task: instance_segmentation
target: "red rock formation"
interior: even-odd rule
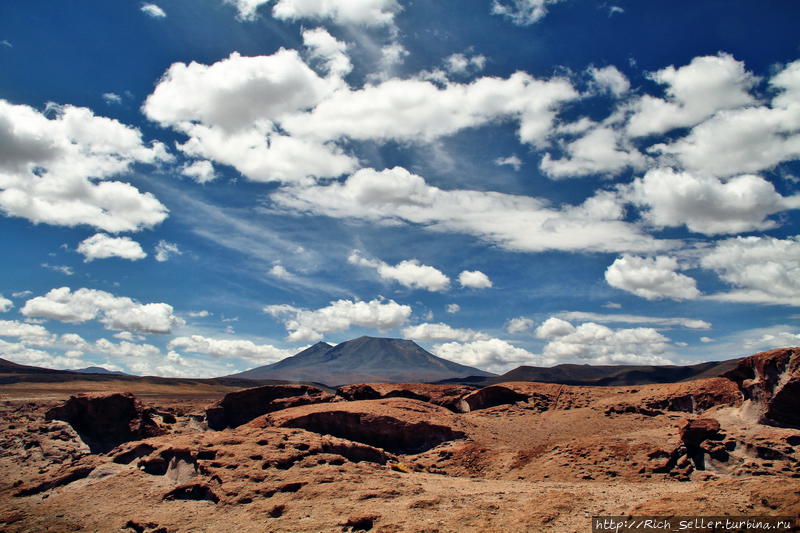
[[[114,393],[112,394],[84,394],[70,397],[63,405],[48,410],[45,415],[46,420],[62,420],[68,422],[94,453],[103,453],[122,443],[160,435],[165,433],[152,418],[152,411],[144,408],[140,402],[131,393]]]
[[[737,383],[746,400],[750,400],[752,406],[756,411],[760,423],[782,427],[800,427],[800,366],[800,347],[780,349],[758,353],[743,359],[735,369],[724,375]]]
[[[456,415],[441,407],[410,399],[395,398],[379,400],[346,402],[329,405],[310,405],[273,413],[254,421],[249,425],[302,428],[316,433],[330,435],[370,445],[395,453],[414,453],[427,450],[443,442],[463,438],[466,434],[452,427],[457,423]]]
[[[716,419],[708,418],[687,420],[680,430],[681,440],[688,449],[699,449],[701,444],[708,439],[721,440],[720,429],[720,424]]]
[[[466,412],[483,409],[505,404],[512,404],[521,401],[527,401],[530,396],[530,394],[516,390],[513,383],[488,386],[468,394],[461,399],[460,410]]]
[[[609,400],[605,412],[608,415],[624,413],[636,413],[648,416],[654,416],[671,411],[675,412],[700,413],[716,406],[733,406],[741,404],[741,394],[736,385],[726,378],[709,378],[677,383],[641,386],[615,401]]]
[[[526,409],[537,411],[544,411],[556,409],[570,409],[582,407],[586,407],[599,398],[610,394],[611,389],[603,387],[571,386],[550,383],[530,382],[508,382],[499,384],[488,386],[465,395],[459,405],[460,411],[465,412],[487,409],[501,405],[512,405],[522,401]]]
[[[310,404],[329,402],[335,399],[333,395],[325,393],[321,388],[305,385],[268,385],[229,393],[221,400],[206,408],[206,418],[210,428],[220,430],[229,427],[237,427],[264,414],[292,407]]]
[[[454,412],[460,412],[459,405],[462,397],[476,389],[474,387],[459,385],[413,383],[370,383],[341,386],[337,390],[337,395],[349,401],[365,400],[400,397],[414,399],[445,407]]]

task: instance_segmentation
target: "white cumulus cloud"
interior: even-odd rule
[[[280,49],[275,55],[244,57],[234,52],[230,56],[211,65],[173,63],[142,107],[147,117],[187,135],[189,140],[177,147],[189,156],[231,165],[246,177],[255,181],[302,181],[310,176],[323,177],[336,176],[354,170],[356,161],[336,146],[297,136],[288,136],[277,131],[275,126],[291,113],[314,106],[342,85],[339,77],[323,78],[306,65],[295,50]]]
[[[385,331],[403,325],[411,315],[412,307],[399,304],[392,300],[375,299],[368,302],[347,300],[332,301],[328,306],[315,310],[301,309],[286,305],[272,305],[264,307],[264,312],[276,318],[284,318],[284,324],[289,334],[287,338],[290,342],[308,342],[320,340],[325,333],[349,330],[353,326],[369,328]]]
[[[181,174],[185,176],[189,177],[198,183],[202,184],[210,182],[216,179],[217,177],[213,164],[209,161],[205,160],[200,160],[188,163],[181,168]]]
[[[203,354],[218,358],[237,358],[258,364],[268,364],[285,358],[295,354],[291,351],[277,348],[267,344],[260,345],[248,340],[236,339],[221,339],[205,337],[200,335],[192,335],[173,338],[168,344],[169,350],[180,350],[186,352]]]
[[[488,340],[488,335],[471,329],[462,329],[453,327],[443,323],[423,323],[416,325],[407,327],[402,330],[402,335],[406,338],[421,341],[434,341],[453,340],[463,342],[468,342],[478,340]]]
[[[134,334],[128,331],[119,331],[111,336],[115,338],[121,340],[125,340],[130,342],[139,341],[143,341],[147,338],[142,335]]]
[[[0,295],[0,312],[3,313],[7,312],[14,307],[13,303],[10,299],[6,298],[1,294]]]
[[[333,0],[277,0],[272,11],[275,18],[286,20],[302,20],[329,21],[343,25],[384,26],[391,26],[394,21],[394,17],[402,8],[398,0],[349,0],[345,1]],[[253,2],[259,0],[244,0],[244,2]]]
[[[47,347],[52,346],[56,339],[54,335],[41,325],[29,324],[17,321],[0,320],[0,336],[5,337],[16,337],[26,344],[41,347]]]
[[[646,258],[628,255],[624,255],[613,262],[606,271],[605,278],[609,285],[649,300],[653,300],[666,298],[678,300],[695,299],[700,296],[700,292],[696,287],[696,282],[693,278],[677,272],[679,265],[676,259],[665,256]]]
[[[109,330],[124,330],[142,333],[169,333],[173,328],[183,325],[183,320],[174,315],[172,306],[165,303],[154,303],[142,304],[126,297],[118,297],[105,291],[83,288],[72,291],[68,286],[50,290],[47,294],[27,300],[20,312],[27,317],[51,319],[71,323],[81,323],[91,320],[97,319]]]
[[[542,365],[551,362],[540,356],[515,346],[504,340],[495,338],[492,338],[465,343],[453,342],[434,345],[431,351],[438,356],[462,364],[475,367],[494,372],[503,372],[520,365]]]
[[[630,83],[625,75],[612,65],[605,66],[607,67],[598,68],[591,66],[586,70],[592,79],[593,86],[597,91],[609,93],[616,97],[620,97],[627,93],[630,88]]]
[[[637,150],[630,146],[626,146],[624,138],[620,133],[609,127],[593,127],[584,136],[563,145],[565,156],[559,159],[555,159],[548,153],[544,155],[539,167],[551,178],[558,179],[584,176],[593,174],[606,175],[616,175],[628,168],[640,169],[646,165],[646,158]]]
[[[480,271],[466,271],[466,270],[459,273],[458,280],[462,287],[467,287],[477,289],[491,288],[494,285],[487,275]]]
[[[732,238],[717,242],[715,247],[700,258],[701,267],[715,271],[721,279],[736,287],[728,292],[711,295],[714,299],[729,301],[800,306],[800,236],[784,239],[752,236]]]
[[[543,339],[562,337],[574,333],[575,329],[571,323],[565,320],[554,317],[550,317],[537,328],[535,333],[536,337]]]
[[[112,237],[106,234],[98,233],[80,242],[76,250],[85,257],[84,262],[89,262],[98,259],[104,259],[114,257],[135,261],[147,257],[147,255],[142,249],[139,243],[128,237]]]
[[[366,258],[359,251],[354,251],[348,258],[349,263],[356,265],[375,269],[382,279],[395,281],[406,287],[437,292],[445,291],[449,288],[450,280],[447,276],[434,267],[422,264],[416,259],[405,260],[393,266],[379,260]]]
[[[671,143],[654,145],[650,150],[678,160],[684,168],[692,172],[724,177],[770,169],[781,162],[796,159],[800,154],[800,60],[791,63],[769,80],[770,85],[776,93],[769,105],[748,105],[719,112],[693,128],[688,135]]]
[[[623,221],[623,209],[614,195],[601,192],[579,205],[569,205],[558,208],[549,207],[544,201],[534,197],[473,190],[445,190],[427,184],[423,178],[401,167],[379,171],[367,168],[360,170],[342,182],[327,185],[283,187],[270,196],[278,206],[292,212],[312,213],[339,218],[349,218],[376,221],[386,224],[410,223],[423,226],[435,231],[445,231],[468,234],[510,250],[530,252],[550,250],[581,251],[652,251],[673,246],[642,233],[636,226]]]
[[[0,357],[10,360],[19,364],[30,365],[48,368],[59,369],[67,369],[84,367],[88,364],[80,358],[80,352],[73,351],[69,351],[62,355],[55,355],[43,350],[31,348],[22,343],[13,343],[0,340]]]
[[[167,210],[151,193],[143,193],[128,183],[108,179],[126,173],[134,163],[155,164],[172,159],[161,142],[148,146],[144,143],[138,130],[111,119],[94,115],[88,108],[50,104],[47,115],[27,106],[13,104],[0,99],[0,211],[7,216],[22,217],[33,222],[64,226],[88,225],[109,232],[136,231],[157,225],[167,217]]]
[[[663,133],[675,128],[693,126],[721,110],[738,108],[756,102],[749,92],[758,79],[746,71],[743,64],[726,53],[715,56],[696,57],[687,65],[677,68],[670,66],[651,74],[653,80],[666,86],[666,100],[647,95],[640,98],[633,106],[634,112],[630,118],[627,127],[628,132],[634,136],[640,136]]]
[[[352,65],[348,56],[346,53],[347,45],[334,38],[328,31],[323,28],[317,28],[309,30],[305,30],[302,35],[304,44],[310,51],[311,57],[322,60],[328,73],[338,76],[344,76],[352,70]]]
[[[512,334],[529,333],[534,326],[534,322],[532,319],[525,317],[517,317],[510,320],[506,325],[506,333]]]
[[[581,361],[596,364],[673,364],[666,355],[669,339],[653,328],[613,329],[590,321],[574,327],[570,322],[550,317],[537,331],[537,335],[550,341],[543,348],[543,356],[559,361]]]
[[[160,350],[155,346],[148,344],[138,344],[123,340],[116,344],[104,338],[96,340],[92,350],[112,356],[139,358],[152,356],[160,354]]]
[[[376,85],[368,85],[361,89],[336,91],[323,99],[308,113],[296,113],[285,118],[283,125],[292,135],[305,135],[324,141],[346,137],[361,140],[431,141],[443,136],[451,135],[466,128],[474,127],[505,118],[517,120],[519,124],[518,135],[521,142],[537,145],[545,145],[557,111],[563,103],[577,99],[579,95],[568,80],[561,78],[539,80],[524,72],[517,72],[506,78],[482,77],[468,84],[451,83],[442,88],[429,81],[417,79],[390,79]]]
[[[782,197],[770,182],[761,177],[752,175],[742,175],[723,182],[717,178],[676,171],[670,168],[657,168],[647,172],[644,177],[636,179],[625,191],[625,198],[643,208],[643,218],[656,227],[673,227],[685,225],[692,231],[708,235],[740,233],[747,231],[771,229],[776,226],[776,222],[767,218],[771,215],[789,209],[800,209],[800,195]]]
[[[456,53],[447,57],[444,62],[445,68],[450,75],[464,75],[471,74],[483,70],[486,62],[485,56],[481,55],[475,55],[467,56],[461,53]]]

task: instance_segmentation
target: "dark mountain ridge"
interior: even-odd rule
[[[672,383],[719,376],[734,368],[740,359],[736,358],[719,362],[715,361],[683,366],[679,365],[616,365],[562,364],[552,367],[521,366],[502,375],[490,377],[471,376],[467,378],[445,380],[441,382],[486,386],[506,382],[516,382],[525,381],[570,385],[612,386],[638,385]]]
[[[363,336],[334,346],[321,342],[295,355],[273,364],[260,367],[229,376],[248,379],[272,379],[322,382],[331,385],[340,385],[365,382],[427,382],[453,378],[462,378],[472,375],[488,377],[494,374],[438,357],[428,352],[410,340],[383,338]]]
[[[123,372],[106,369],[107,368],[96,366],[90,366],[85,368],[77,369],[70,369],[67,371],[71,372],[85,374],[97,374],[120,375],[130,375]]]
[[[150,376],[138,376],[126,374],[108,373],[82,372],[67,370],[59,370],[19,364],[0,358],[0,385],[4,385],[16,383],[59,383],[80,381],[81,382],[107,382],[111,381],[125,383],[146,383],[158,385],[217,385],[246,388],[270,384],[281,384],[286,382],[265,380],[251,380],[240,378],[223,377],[215,378],[181,378]]]

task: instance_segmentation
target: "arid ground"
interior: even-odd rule
[[[527,531],[591,531],[590,518],[595,515],[800,515],[800,429],[791,427],[798,404],[783,393],[796,379],[798,351],[786,350],[759,354],[736,375],[671,384],[628,387],[583,387],[525,382],[509,383],[477,389],[459,385],[388,384],[352,385],[333,391],[298,385],[275,385],[223,397],[237,389],[220,386],[158,386],[128,382],[19,383],[0,386],[0,531],[126,531],[149,532],[380,531],[384,532]],[[80,400],[64,401],[78,393],[93,393]],[[258,414],[244,424],[240,413]]]

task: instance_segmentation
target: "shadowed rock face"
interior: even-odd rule
[[[341,386],[337,390],[337,395],[349,401],[366,400],[385,398],[406,398],[418,400],[442,406],[454,412],[460,412],[461,399],[465,395],[473,391],[474,387],[459,385],[431,384],[416,383],[371,383]]]
[[[448,424],[454,421],[453,414],[440,407],[413,400],[396,398],[390,399],[341,403],[334,406],[307,406],[274,413],[253,423],[271,426],[305,429],[316,433],[330,435],[374,446],[392,453],[417,453],[425,451],[445,442],[466,437],[463,432],[454,429]]]
[[[152,412],[144,408],[140,402],[130,393],[115,393],[111,394],[89,394],[73,396],[62,405],[48,410],[45,415],[46,420],[62,420],[68,422],[90,448],[93,453],[104,453],[122,443],[160,435],[165,433],[152,418]]]
[[[465,436],[447,427],[423,422],[410,423],[388,416],[375,416],[367,414],[336,411],[330,411],[310,414],[285,421],[281,425],[285,427],[301,428],[318,433],[331,435],[378,447],[393,453],[411,453],[425,451],[441,443]]]
[[[471,393],[465,396],[461,404],[461,410],[466,412],[483,409],[505,404],[512,404],[521,401],[528,401],[529,395],[518,392],[509,387],[498,385],[493,385]]]
[[[746,400],[750,400],[758,411],[760,423],[782,427],[791,427],[800,428],[800,367],[800,348],[787,348],[758,353],[743,359],[735,369],[724,375],[738,384]]]
[[[206,416],[209,427],[218,430],[237,427],[264,414],[287,408],[310,404],[330,402],[335,397],[316,387],[304,385],[268,385],[229,393],[221,400],[210,406],[206,409]]]

